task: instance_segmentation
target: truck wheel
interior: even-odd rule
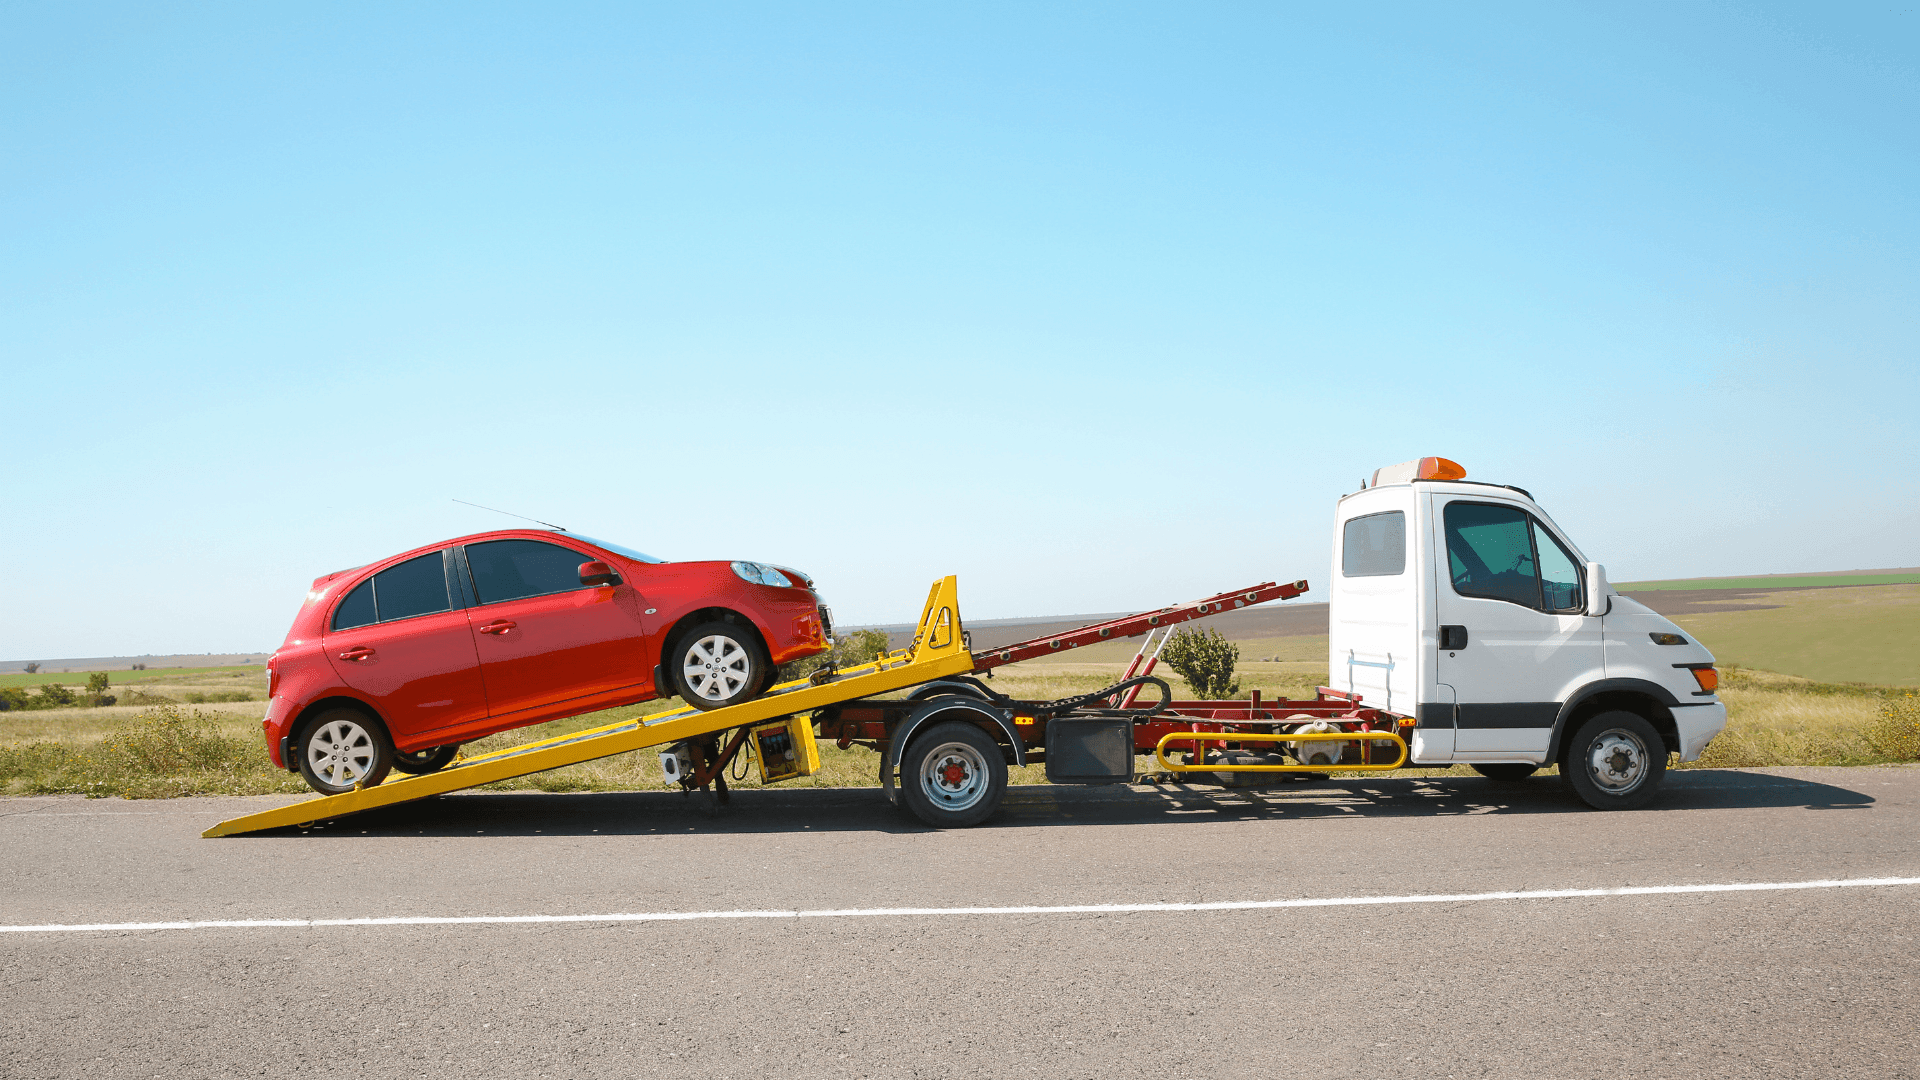
[[[913,740],[901,762],[902,795],[908,808],[923,822],[936,828],[967,827],[983,821],[995,811],[1007,784],[1007,770],[1001,746],[975,724],[950,720],[936,725]]]
[[[437,772],[453,760],[459,749],[458,743],[409,752],[394,752],[393,767],[404,773],[422,775]]]
[[[1500,782],[1517,782],[1525,780],[1538,771],[1538,766],[1525,763],[1477,763],[1470,765],[1472,769],[1488,779]]]
[[[678,638],[666,665],[676,693],[688,704],[700,710],[714,710],[751,700],[763,690],[771,669],[754,634],[731,622],[715,621],[697,626]]]
[[[325,795],[341,794],[359,787],[374,787],[384,780],[393,763],[393,749],[383,726],[358,710],[344,707],[326,710],[308,724],[304,734],[297,742],[300,773],[313,789]]]
[[[1649,803],[1654,797],[1667,769],[1667,748],[1657,731],[1641,716],[1624,710],[1598,714],[1581,725],[1568,746],[1561,770],[1562,781],[1570,791],[1591,807],[1602,809],[1636,809]]]

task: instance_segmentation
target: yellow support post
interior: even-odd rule
[[[974,661],[964,645],[957,599],[957,578],[949,575],[933,584],[912,645],[863,665],[841,671],[836,679],[816,686],[806,679],[778,685],[753,701],[706,712],[686,707],[464,759],[438,772],[394,780],[369,788],[311,800],[222,822],[203,832],[203,837],[218,837],[311,823],[713,733],[972,671]]]

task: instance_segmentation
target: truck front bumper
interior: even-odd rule
[[[1690,762],[1698,759],[1712,738],[1724,730],[1727,724],[1727,711],[1723,702],[1715,701],[1707,703],[1673,708],[1672,712],[1679,737],[1681,762]]]

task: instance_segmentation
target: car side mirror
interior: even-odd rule
[[[1585,616],[1604,616],[1610,608],[1610,600],[1604,567],[1596,562],[1587,562],[1584,566],[1584,575],[1586,599]]]
[[[579,578],[582,585],[591,586],[610,586],[619,584],[619,578],[604,561],[595,560],[582,563],[578,569]]]

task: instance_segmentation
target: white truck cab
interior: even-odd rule
[[[1437,456],[1380,469],[1362,489],[1341,499],[1336,517],[1330,614],[1330,681],[1371,705],[1412,719],[1411,765],[1466,763],[1495,780],[1518,780],[1549,764],[1559,764],[1563,781],[1593,807],[1631,808],[1652,799],[1671,754],[1693,761],[1727,722],[1711,654],[1663,616],[1609,588],[1601,564],[1588,561],[1561,528],[1519,487],[1468,481],[1460,465]]]

